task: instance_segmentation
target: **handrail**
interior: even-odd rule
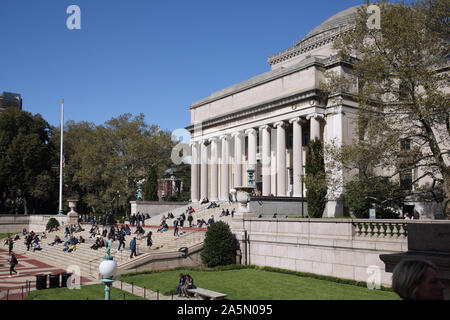
[[[97,260],[103,259],[103,257],[98,257],[94,259],[89,261],[89,274],[92,275],[93,275],[92,272],[91,268],[92,264],[92,262],[96,261]]]

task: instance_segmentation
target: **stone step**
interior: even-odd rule
[[[27,252],[23,236],[19,240],[15,242],[14,249],[16,252],[59,268],[65,269],[70,265],[78,265],[83,276],[92,276],[96,277],[98,272],[98,266],[106,253],[104,247],[97,250],[89,249],[96,240],[93,238],[89,238],[91,225],[83,225],[84,231],[73,234],[77,237],[82,236],[86,239],[86,243],[77,245],[77,250],[71,253],[63,252],[63,244],[52,246],[47,245],[58,235],[64,242],[69,238],[64,238],[64,230],[47,234],[47,239],[41,239],[41,244],[42,250],[33,252],[32,249]],[[176,238],[173,234],[173,228],[163,233],[158,233],[156,228],[144,227],[145,232],[152,231],[152,238],[153,246],[149,249],[146,245],[146,238],[137,241],[138,249],[138,253],[176,251],[181,247],[194,245],[203,242],[206,228],[202,231],[185,229],[180,228],[180,236]],[[117,251],[119,244],[118,240],[113,242],[111,251],[111,255],[114,256],[117,263],[123,263],[130,260],[129,256],[130,252],[129,247],[129,243],[134,235],[133,233],[137,227],[131,227],[132,235],[126,237],[125,248],[120,252]],[[208,215],[219,208],[204,210],[203,216]]]

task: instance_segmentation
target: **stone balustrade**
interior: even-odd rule
[[[355,237],[375,238],[396,239],[405,239],[407,236],[407,224],[406,220],[353,220],[352,223]]]
[[[408,225],[413,224],[421,224],[425,223],[430,224],[448,224],[448,221],[430,220],[409,220],[387,219],[355,219],[351,221],[354,232],[354,238],[370,238],[374,239],[378,238],[385,239],[406,239],[408,235]]]

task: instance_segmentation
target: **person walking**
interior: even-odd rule
[[[189,213],[188,218],[187,218],[189,223],[189,227],[193,227],[192,226],[193,217],[191,213]]]
[[[150,247],[152,246],[152,238],[151,240],[152,233],[150,230],[147,235],[147,246]]]
[[[29,251],[33,240],[32,234],[28,234],[26,237],[26,239],[25,243],[27,247],[27,251]]]
[[[12,277],[12,272],[15,272],[18,276],[19,274],[20,273],[14,270],[15,266],[19,263],[18,262],[17,258],[16,258],[14,253],[12,251],[11,255],[11,259],[9,260],[10,262],[10,273],[9,277]]]
[[[136,237],[133,237],[133,238],[130,243],[130,247],[131,253],[130,258],[133,258],[133,254],[136,258],[137,255],[136,250]]]
[[[125,232],[121,231],[119,233],[118,231],[118,236],[119,244],[118,251],[120,250],[123,245],[123,248],[125,248],[125,238],[124,233]]]
[[[174,220],[174,236],[179,236],[178,231],[178,225],[179,219],[180,218]]]
[[[14,241],[10,236],[8,239],[9,251],[9,255],[11,255],[13,250]]]

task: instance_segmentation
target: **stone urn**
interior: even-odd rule
[[[235,187],[236,191],[236,198],[239,203],[243,206],[247,206],[248,202],[250,202],[250,196],[252,192],[255,189],[252,187]]]
[[[248,204],[250,201],[250,196],[252,192],[255,189],[252,187],[245,187],[241,186],[243,187],[235,187],[236,193],[236,199],[239,203],[238,208],[238,213],[247,213],[249,212],[249,208]]]
[[[68,201],[68,205],[71,210],[70,211],[67,215],[69,216],[78,218],[78,214],[75,210],[78,200],[66,200]],[[70,222],[73,223],[73,221]]]

